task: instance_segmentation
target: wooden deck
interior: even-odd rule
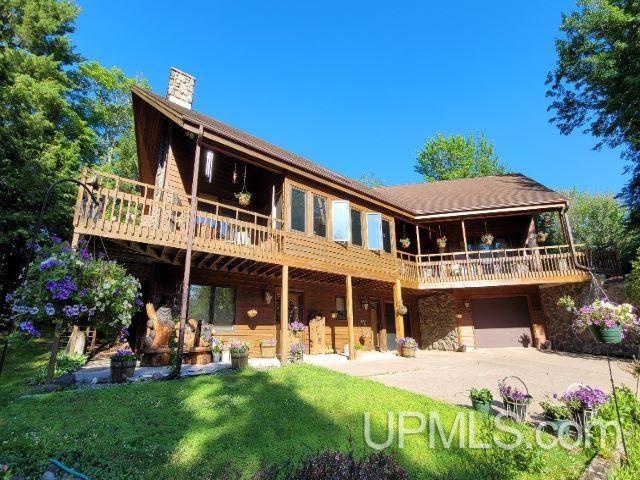
[[[295,268],[335,275],[350,275],[356,278],[393,283],[400,277],[402,286],[415,289],[454,288],[477,286],[574,282],[588,279],[586,272],[578,267],[568,245],[516,249],[422,255],[386,253],[331,241],[317,236],[285,230],[282,219],[264,215],[235,206],[199,198],[197,202],[192,262],[196,267],[237,272],[276,272],[275,268],[285,264]],[[187,243],[190,198],[185,193],[97,172],[85,172],[84,182],[96,180],[98,185],[93,192],[99,204],[94,204],[84,188],[79,189],[74,217],[75,233],[79,235],[96,235],[130,245],[134,250],[174,264],[182,263]],[[617,259],[612,252],[595,252],[578,245],[577,259],[581,264],[593,267],[610,274],[617,272]]]
[[[614,252],[589,250],[585,245],[576,245],[576,260],[574,258],[569,245],[555,245],[529,248],[492,250],[420,255],[420,256],[399,252],[398,257],[399,274],[404,285],[419,289],[475,287],[501,285],[579,282],[589,280],[589,274],[578,265],[594,268],[598,271],[611,275],[618,272],[617,258]]]

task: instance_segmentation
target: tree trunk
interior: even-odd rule
[[[53,380],[60,342],[61,336],[61,329],[62,321],[56,325],[52,346],[51,355],[47,369],[47,373],[45,383],[47,385],[51,384]]]

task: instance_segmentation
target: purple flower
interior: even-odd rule
[[[63,308],[63,312],[66,317],[71,318],[77,317],[81,314],[81,309],[80,305],[74,304],[76,305],[65,305]]]
[[[40,333],[34,326],[31,322],[24,321],[19,324],[18,328],[21,333],[35,337],[40,337]]]
[[[298,321],[293,321],[295,322],[290,323],[288,327],[290,331],[294,333],[298,333],[304,331],[305,327],[303,323]]]
[[[560,399],[567,404],[569,408],[575,411],[580,410],[587,409],[591,410],[600,406],[608,401],[608,397],[602,390],[586,386],[582,386],[574,391],[568,392]]]
[[[62,240],[61,239],[61,238],[54,234],[53,233],[50,237],[53,243],[58,244],[60,244]]]
[[[136,299],[135,302],[136,306],[141,307],[144,305],[144,304],[141,299]]]
[[[38,269],[42,271],[62,265],[61,261],[53,257],[51,257],[43,261],[38,265]]]
[[[290,352],[292,356],[297,358],[302,357],[303,357],[304,353],[304,345],[299,343],[297,344],[293,344],[290,348]]]
[[[54,305],[50,303],[47,303],[44,308],[45,313],[49,316],[53,316],[56,313]]]
[[[114,355],[111,356],[111,359],[116,360],[130,360],[135,359],[137,358],[135,354],[130,350],[125,348],[121,349],[117,349]]]
[[[37,244],[34,244],[33,248],[36,253],[37,253],[41,250],[41,246],[40,245],[36,243]]]
[[[86,261],[92,259],[92,256],[86,248],[81,250],[79,255],[81,259]]]
[[[10,293],[8,293],[5,297],[5,301],[8,303],[12,303],[14,299],[14,295]]]
[[[528,402],[529,398],[526,394],[515,387],[512,387],[502,382],[498,384],[500,395],[505,399],[510,400],[517,403],[523,403]]]
[[[45,287],[51,294],[53,299],[58,300],[68,300],[71,295],[77,288],[75,284],[70,277],[67,276],[59,280],[47,280],[45,283]]]
[[[78,296],[81,297],[85,297],[88,293],[89,292],[88,288],[84,288],[78,292]]]
[[[119,342],[122,343],[126,342],[129,335],[129,332],[127,328],[122,328],[119,333]]]

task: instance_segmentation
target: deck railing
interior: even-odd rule
[[[508,249],[417,255],[402,252],[398,253],[399,274],[403,280],[425,284],[432,284],[522,279],[538,279],[585,275],[585,271],[579,268],[575,260],[581,265],[591,267],[608,274],[617,273],[617,259],[614,252],[590,250],[583,245],[576,245],[576,260],[574,258],[569,245],[555,245],[528,248]]]
[[[74,220],[74,225],[78,231],[124,240],[136,241],[180,248],[186,248],[190,203],[190,197],[184,193],[118,177],[110,174],[98,172],[86,172],[85,179],[97,180],[98,186],[93,192],[99,204],[94,204],[85,189],[79,189]],[[194,246],[201,251],[264,260],[278,259],[283,250],[282,220],[218,202],[198,198],[195,221]]]

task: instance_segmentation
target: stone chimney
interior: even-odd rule
[[[193,100],[195,81],[196,78],[174,67],[171,67],[170,71],[168,87],[166,96],[168,100],[190,110],[191,108]]]

